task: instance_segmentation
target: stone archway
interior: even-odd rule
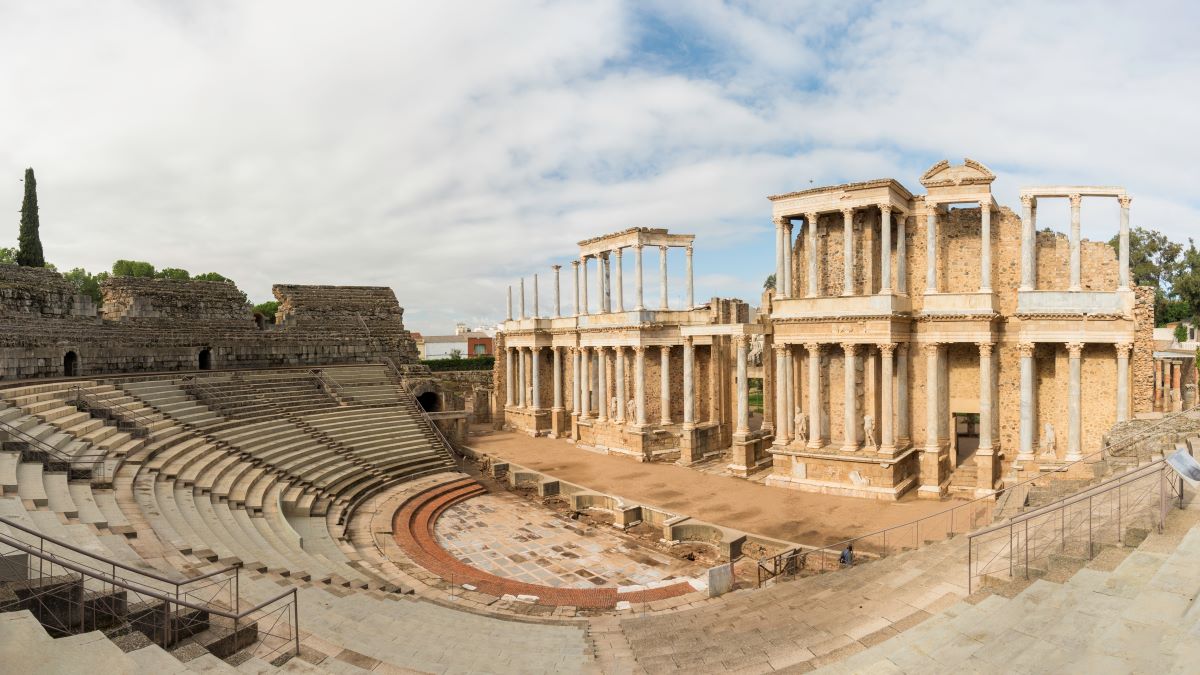
[[[436,391],[427,391],[417,395],[417,401],[426,412],[437,412],[441,410],[441,397]]]
[[[77,353],[74,351],[69,351],[64,354],[63,361],[63,375],[67,377],[74,377],[79,375],[79,359]]]
[[[211,349],[205,348],[199,352],[198,359],[198,370],[212,370],[212,356]]]

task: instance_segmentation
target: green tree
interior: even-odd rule
[[[255,314],[259,314],[263,316],[265,320],[271,322],[275,321],[279,303],[273,300],[271,301],[267,301],[254,306],[253,311]]]
[[[204,281],[221,282],[233,284],[234,282],[230,279],[216,272],[208,272],[201,274],[199,274],[193,277],[193,280]]]
[[[1189,239],[1188,247],[1182,254],[1178,270],[1175,276],[1171,292],[1184,303],[1188,314],[1185,318],[1191,319],[1195,322],[1200,322],[1200,251],[1196,247],[1193,241]]]
[[[16,257],[18,252],[16,248],[6,247],[0,247],[0,264],[7,264],[9,265],[16,264]]]
[[[186,270],[179,268],[163,268],[154,275],[158,278],[161,278],[177,280],[188,280],[190,277],[190,273]]]
[[[155,276],[155,267],[148,262],[125,260],[122,259],[115,262],[112,268],[112,276],[119,277],[152,278]]]
[[[21,211],[19,239],[19,250],[16,257],[17,264],[28,267],[44,267],[45,263],[39,231],[40,225],[39,221],[36,188],[36,180],[32,168],[26,168],[24,184],[25,191]]]
[[[107,273],[101,273],[98,275],[92,275],[82,268],[74,268],[63,275],[64,279],[73,285],[78,293],[91,297],[97,306],[101,305],[103,300],[100,288],[100,283],[108,277]]]
[[[1175,277],[1180,269],[1180,258],[1183,251],[1182,245],[1172,241],[1159,231],[1136,227],[1129,232],[1129,262],[1132,281],[1135,285],[1150,286],[1156,288],[1155,307],[1155,326],[1171,321],[1167,318],[1170,312],[1169,304]],[[1119,251],[1119,236],[1114,236],[1109,243],[1114,249]]]
[[[763,286],[764,290],[772,290],[776,288],[776,274],[771,274],[765,279]]]
[[[1188,335],[1187,326],[1182,323],[1177,323],[1173,332],[1173,335],[1175,342],[1180,343],[1186,342]]]

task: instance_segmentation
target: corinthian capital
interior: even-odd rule
[[[1034,201],[1034,197],[1030,195],[1021,195],[1020,198],[1023,207],[1028,208],[1032,208]]]
[[[1077,193],[1074,193],[1069,195],[1070,204],[1072,209],[1079,209],[1081,202],[1081,195]]]
[[[1018,344],[1019,355],[1023,358],[1030,358],[1034,356],[1036,344],[1031,342],[1023,342]]]
[[[1122,208],[1129,208],[1132,200],[1130,196],[1125,195],[1118,198],[1119,203]]]
[[[1071,342],[1066,344],[1068,352],[1070,358],[1080,358],[1084,344],[1080,342]]]
[[[1115,344],[1115,348],[1118,356],[1128,358],[1133,347],[1132,343],[1125,342]]]

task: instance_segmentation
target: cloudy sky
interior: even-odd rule
[[[997,201],[1016,208],[1018,187],[1040,183],[1118,184],[1134,195],[1133,221],[1181,239],[1198,234],[1200,128],[1200,11],[1194,3],[770,2],[356,2],[258,1],[73,2],[0,0],[0,201],[10,215],[0,245],[15,245],[24,167],[37,170],[45,255],[60,268],[106,269],[117,257],[226,274],[256,301],[269,299],[271,283],[385,284],[395,288],[411,329],[449,333],[455,322],[486,323],[502,318],[505,286],[539,272],[546,290],[551,264],[570,260],[580,239],[633,226],[658,226],[696,234],[697,295],[755,298],[775,262],[767,195],[821,184],[893,176],[919,194],[919,174],[938,159],[973,157],[997,172]],[[1107,239],[1116,230],[1116,205],[1084,203],[1084,236]],[[1058,225],[1067,218],[1066,204],[1041,209],[1038,224]],[[672,296],[682,289],[682,255],[672,259]]]

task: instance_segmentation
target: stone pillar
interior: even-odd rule
[[[512,291],[512,287],[510,284],[507,288],[507,307],[506,320],[510,321],[513,320],[513,308]]]
[[[1129,359],[1132,343],[1119,343],[1115,345],[1117,358],[1116,397],[1116,422],[1121,423],[1129,420]]]
[[[1070,245],[1070,282],[1069,291],[1081,291],[1081,231],[1080,216],[1081,194],[1070,194],[1071,216]]]
[[[815,213],[810,213],[805,215],[807,235],[808,236],[807,249],[807,272],[808,280],[807,297],[816,297],[818,285],[817,250],[817,230],[819,214]]]
[[[1021,263],[1021,279],[1019,291],[1030,291],[1035,289],[1036,267],[1034,261],[1034,252],[1036,245],[1036,235],[1033,222],[1033,210],[1034,198],[1028,195],[1021,195],[1022,209]]]
[[[881,358],[880,397],[880,445],[877,452],[886,455],[894,455],[896,450],[894,431],[894,420],[893,395],[894,355],[896,344],[888,342],[879,344]]]
[[[1155,410],[1163,410],[1164,388],[1164,369],[1162,360],[1155,359],[1154,364],[1154,389],[1153,406]]]
[[[1131,198],[1127,196],[1119,197],[1120,209],[1119,254],[1118,277],[1118,290],[1128,290],[1130,286],[1130,276],[1129,258],[1130,252],[1129,235],[1129,211]]]
[[[978,452],[992,453],[993,447],[992,431],[994,426],[993,417],[993,404],[992,399],[994,387],[994,378],[992,373],[993,357],[993,344],[989,342],[979,342],[978,346],[979,350],[980,404],[980,424]]]
[[[611,253],[607,252],[603,255],[604,269],[604,274],[603,278],[604,288],[605,312],[610,314],[613,310],[612,293],[613,280],[612,267],[612,257]]]
[[[896,362],[897,381],[896,386],[896,434],[898,447],[908,447],[911,443],[911,425],[909,417],[909,344],[900,342],[897,347]]]
[[[991,215],[990,202],[981,202],[981,253],[980,292],[991,293]]]
[[[785,387],[786,414],[782,420],[782,422],[786,428],[786,435],[789,440],[795,437],[795,420],[794,363],[791,357],[791,349],[790,345],[785,345],[784,379]]]
[[[561,265],[553,265],[552,267],[554,271],[554,287],[555,309],[554,318],[561,318],[561,292],[560,275]]]
[[[898,213],[896,219],[896,283],[895,287],[898,293],[903,294],[908,294],[907,277],[907,258],[906,215],[902,213]]]
[[[643,244],[634,244],[635,258],[635,273],[636,301],[635,310],[640,311],[645,309],[643,298]]]
[[[686,270],[686,309],[691,309],[695,306],[694,297],[693,251],[693,247],[689,245],[685,248]]]
[[[1183,364],[1180,362],[1175,362],[1171,364],[1172,372],[1172,410],[1177,412],[1182,410],[1182,380]]]
[[[580,289],[582,305],[582,314],[586,315],[591,313],[590,311],[588,295],[588,257],[584,256],[581,260],[582,276],[582,280],[580,285]]]
[[[613,397],[617,399],[618,403],[615,420],[618,423],[624,423],[626,418],[625,409],[626,397],[623,354],[624,350],[620,345],[614,348],[614,377],[615,381],[613,389]]]
[[[617,248],[615,251],[616,262],[615,266],[616,312],[625,312],[623,292],[623,248]]]
[[[1081,359],[1083,343],[1073,342],[1067,344],[1069,359],[1068,421],[1068,436],[1066,462],[1074,461],[1082,458],[1081,447]]]
[[[540,353],[541,349],[537,347],[531,347],[531,382],[532,386],[531,395],[531,407],[535,410],[540,409],[541,405],[540,396]]]
[[[672,423],[670,407],[671,403],[670,390],[670,371],[669,367],[670,359],[670,351],[671,347],[665,345],[660,347],[660,398],[661,418],[660,422],[663,427]]]
[[[522,277],[519,284],[520,296],[519,308],[520,310],[520,318],[523,319],[527,318],[525,300],[525,291],[524,278]]]
[[[587,347],[580,347],[580,363],[581,371],[579,383],[580,395],[580,415],[581,419],[588,419],[591,415],[590,407],[591,399],[591,389],[590,384],[591,372],[591,360],[590,349]]]
[[[926,201],[927,226],[926,259],[926,293],[938,293],[937,258],[937,204]]]
[[[881,213],[881,265],[880,269],[881,279],[880,294],[892,294],[891,241],[892,237],[891,208],[890,204],[881,204],[879,208]]]
[[[646,418],[645,395],[645,357],[646,347],[643,345],[638,345],[634,347],[635,353],[635,395],[636,425],[644,427],[647,423]]]
[[[603,422],[608,420],[609,414],[609,391],[608,382],[607,351],[607,347],[597,347],[598,387],[597,394],[597,417],[599,421]]]
[[[779,218],[775,220],[776,232],[776,263],[775,280],[776,296],[779,298],[786,298],[786,293],[785,288],[783,283],[786,257],[785,248],[784,228],[785,218]]]
[[[796,287],[797,285],[793,278],[793,226],[790,219],[786,219],[784,223],[784,239],[785,243],[784,268],[784,281],[785,297],[790,298],[797,296]]]
[[[510,347],[505,347],[506,357],[506,407],[512,407],[515,403],[515,395],[514,387],[515,383],[514,362],[514,348]]]
[[[533,274],[533,318],[540,318],[539,289],[539,281],[538,274]]]
[[[581,410],[580,378],[581,370],[581,356],[579,347],[575,347],[570,349],[572,364],[572,416],[579,417]]]
[[[552,384],[553,388],[552,407],[555,412],[562,411],[564,408],[562,386],[562,360],[560,351],[561,347],[552,347]]]
[[[856,352],[859,345],[850,343],[843,343],[844,359],[844,427],[842,452],[852,452],[859,450],[858,427],[858,411],[856,391]]]
[[[518,375],[519,395],[518,403],[520,408],[526,408],[528,403],[526,389],[526,369],[524,348],[519,348],[517,353],[519,365]]]
[[[684,412],[683,426],[686,431],[694,428],[695,420],[694,353],[694,340],[692,336],[684,336],[683,370]]]
[[[668,247],[664,245],[659,247],[660,251],[660,309],[667,310],[669,306],[668,301],[668,282],[667,259]]]
[[[579,265],[579,261],[572,261],[573,273],[573,286],[574,310],[573,314],[577,317],[581,314],[580,307],[580,286]]]
[[[749,434],[748,382],[747,375],[748,344],[749,340],[747,335],[735,335],[734,339],[737,351],[737,418],[734,433],[744,435]]]
[[[808,388],[809,416],[809,433],[807,447],[811,449],[820,449],[823,445],[821,403],[820,391],[821,387],[820,362],[820,353],[822,345],[818,343],[805,343],[805,348],[808,355]]]
[[[607,275],[607,253],[600,253],[597,257],[597,275],[596,286],[598,301],[598,313],[608,313],[608,301],[606,277]]]
[[[774,445],[780,447],[786,446],[790,439],[788,432],[788,426],[785,421],[789,413],[787,400],[788,396],[786,378],[786,363],[787,353],[785,345],[775,343],[774,347],[775,355],[775,373],[774,380],[775,390],[776,430]]]
[[[853,209],[842,209],[843,219],[843,259],[844,275],[842,296],[854,295],[854,283],[853,270],[854,266]]]
[[[1034,461],[1036,430],[1035,401],[1035,364],[1034,359],[1035,343],[1019,343],[1020,365],[1020,443],[1017,461]]]
[[[927,396],[926,407],[927,415],[925,452],[940,453],[941,445],[940,431],[941,425],[941,403],[942,393],[940,389],[940,374],[938,368],[940,357],[941,343],[927,343],[925,347],[927,372],[926,377],[926,390]]]

